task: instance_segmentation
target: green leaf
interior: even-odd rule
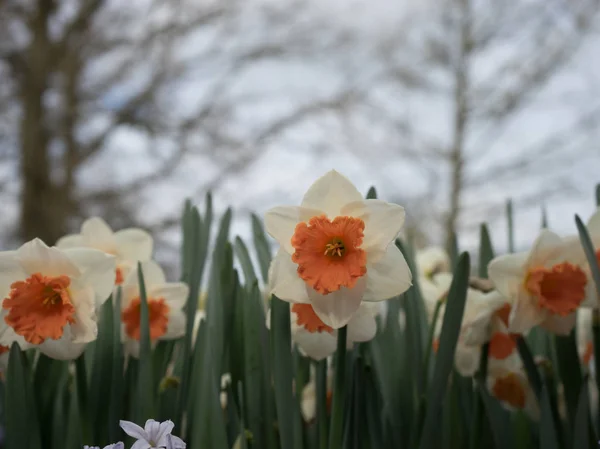
[[[251,259],[247,248],[245,244],[239,236],[235,238],[235,252],[240,262],[244,275],[246,281],[246,285],[251,285],[258,280],[257,279]]]
[[[366,195],[366,199],[377,199],[377,192],[375,187],[373,186],[371,186],[368,191]]]
[[[463,253],[459,258],[448,295],[447,304],[440,336],[440,343],[433,375],[431,386],[428,393],[427,410],[421,435],[420,449],[426,449],[435,447],[435,436],[439,430],[439,415],[447,387],[448,381],[454,362],[454,355],[459,334],[466,300],[470,269],[470,259],[468,253]]]
[[[541,401],[542,379],[535,362],[530,350],[523,336],[517,336],[517,348],[530,384],[538,400]]]
[[[85,359],[85,353],[79,356],[75,361],[76,386],[78,405],[77,412],[78,416],[77,418],[81,424],[81,435],[84,440],[89,440],[93,438],[91,430],[92,423],[90,421],[88,407],[88,391],[89,387],[88,382],[87,367]]]
[[[600,270],[596,255],[596,251],[586,228],[579,216],[575,215],[575,219],[579,234],[580,239],[592,274],[598,296],[600,297]]]
[[[318,438],[318,449],[327,449],[328,437],[328,429],[329,423],[327,405],[327,392],[328,388],[327,381],[327,359],[316,362],[315,374],[316,398],[316,414]]]
[[[596,205],[600,207],[600,183],[596,185],[595,195],[596,199]]]
[[[579,396],[576,412],[574,416],[573,443],[573,449],[589,449],[592,445],[592,438],[590,426],[590,411],[588,383],[586,378],[581,384],[581,389]]]
[[[85,431],[82,429],[85,425],[84,419],[81,415],[80,403],[81,405],[83,403],[79,394],[81,385],[78,381],[73,386],[70,396],[70,400],[68,416],[68,424],[65,429],[66,433],[65,437],[66,441],[65,447],[68,449],[80,449],[83,445],[84,442],[89,443],[88,437],[84,435]]]
[[[452,232],[448,241],[447,252],[450,258],[452,268],[455,270],[458,264],[459,252],[458,235],[454,232]]]
[[[153,419],[154,415],[154,392],[152,349],[150,339],[149,316],[149,311],[147,299],[146,286],[142,269],[142,264],[138,261],[138,278],[140,294],[140,341],[139,366],[136,403],[137,415],[136,422],[142,423],[149,419]]]
[[[540,422],[540,448],[547,449],[560,449],[554,419],[550,398],[548,390],[545,385],[543,385],[541,391],[540,411],[541,415]]]
[[[113,323],[112,334],[113,348],[111,365],[110,400],[108,415],[108,438],[110,442],[118,441],[121,432],[118,421],[124,418],[123,395],[125,386],[123,369],[124,363],[123,348],[121,342],[121,308],[122,288],[118,286],[114,300],[114,305],[116,313],[113,314]]]
[[[33,394],[30,372],[26,362],[26,358],[17,343],[13,343],[10,349],[8,365],[6,373],[6,381],[5,400],[6,412],[5,417],[6,449],[21,449],[26,448],[37,449],[41,448],[38,419],[36,415],[36,406]]]
[[[513,205],[512,200],[508,200],[506,206],[507,227],[508,237],[508,253],[515,253],[514,234],[514,230],[513,209]]]
[[[109,437],[107,433],[108,427],[108,413],[110,401],[110,395],[106,395],[106,390],[97,386],[110,385],[112,374],[113,351],[114,345],[113,337],[114,315],[114,304],[111,296],[102,306],[100,312],[100,318],[98,326],[98,335],[95,348],[93,368],[91,373],[91,377],[89,393],[89,414],[91,422],[93,426],[92,436],[94,443],[104,445],[109,443]]]
[[[292,383],[293,379],[292,370],[290,304],[272,295],[271,304],[271,321],[270,325],[271,333],[271,349],[273,364],[273,379],[275,391],[275,399],[281,445],[282,449],[290,449],[294,448],[293,421],[292,411],[290,406],[293,402]]]
[[[567,419],[570,425],[570,429],[573,430],[575,424],[574,420],[575,418],[580,395],[582,375],[577,345],[575,329],[574,328],[568,336],[554,336],[558,366],[558,371],[563,385],[567,414]]]
[[[56,399],[57,390],[62,380],[67,378],[68,374],[68,363],[63,361],[52,359],[40,353],[35,364],[33,389],[34,395],[40,427],[40,431],[41,443],[43,447],[50,447],[53,435],[56,431],[52,424],[53,406]]]
[[[486,224],[481,224],[480,229],[480,236],[479,259],[478,266],[479,274],[478,272],[479,277],[487,279],[488,277],[488,265],[493,258],[495,253],[493,247],[490,237],[488,229]]]
[[[514,446],[510,425],[510,416],[502,407],[496,399],[492,398],[485,385],[484,377],[479,377],[477,384],[477,388],[485,410],[485,414],[488,418],[493,439],[496,449],[512,449]],[[471,448],[479,446],[473,446],[473,440]]]
[[[347,336],[347,325],[338,330],[336,355],[335,359],[335,363],[333,399],[329,435],[329,449],[336,449],[342,447],[342,442],[344,427],[346,384],[346,358]]]
[[[266,236],[262,222],[255,214],[252,214],[252,221],[253,239],[257,254],[263,282],[268,283],[268,271],[272,259],[270,246]]]

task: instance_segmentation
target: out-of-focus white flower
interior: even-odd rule
[[[518,355],[514,355],[504,360],[497,360],[491,359],[488,366],[487,387],[491,394],[508,410],[524,410],[532,419],[539,419],[539,410],[536,397],[529,383],[520,359]]]
[[[127,435],[131,436],[137,440],[134,444],[131,449],[158,449],[167,447],[167,440],[174,449],[184,449],[187,445],[178,437],[171,435],[174,426],[173,422],[169,420],[161,423],[154,420],[150,419],[146,421],[144,429],[132,422],[121,420],[120,425]]]
[[[516,346],[514,338],[507,333],[506,326],[502,321],[507,313],[505,298],[495,291],[485,293],[473,288],[468,288],[463,319],[455,353],[455,366],[458,372],[464,376],[471,376],[478,370],[482,346],[490,341],[490,356],[503,359],[509,356]],[[452,275],[448,273],[438,273],[425,282],[422,294],[430,317],[431,323],[436,305],[441,301],[434,334],[433,349],[437,352],[446,305],[447,296],[452,280]]]
[[[0,345],[9,346],[16,341],[22,348],[35,347],[48,356],[56,359],[67,360],[77,358],[83,351],[85,344],[97,338],[97,319],[96,310],[109,296],[112,290],[115,262],[115,258],[100,251],[84,248],[63,250],[46,246],[40,239],[34,239],[14,251],[0,252],[0,291],[3,299],[0,315]]]
[[[226,408],[228,403],[227,398],[227,388],[231,383],[231,376],[229,373],[225,373],[221,376],[220,391],[220,401],[222,409]]]
[[[539,325],[551,332],[561,335],[567,335],[575,324],[576,317],[575,312],[588,294],[588,277],[578,262],[573,250],[573,243],[565,241],[556,234],[548,230],[543,230],[535,242],[530,252],[500,256],[491,261],[488,267],[489,276],[498,291],[506,297],[511,306],[508,328],[510,332],[522,334]]]
[[[142,262],[142,272],[144,276],[149,315],[150,338],[153,345],[159,340],[166,340],[179,338],[185,334],[185,315],[183,309],[187,299],[189,289],[187,285],[181,282],[167,283],[162,269],[153,261]],[[130,273],[123,284],[121,322],[122,320],[122,337],[129,353],[135,357],[139,357],[139,346],[141,327],[141,304],[137,269]]]
[[[445,250],[439,247],[432,246],[416,251],[415,260],[418,272],[420,276],[427,278],[431,277],[438,273],[449,272],[451,271],[450,263],[450,259]]]
[[[317,398],[315,376],[315,370],[311,368],[311,380],[303,387],[301,402],[301,411],[305,422],[310,423],[316,418],[317,408]],[[332,369],[328,369],[327,383],[326,404],[328,412],[330,411],[332,398],[333,373]]]
[[[82,225],[80,234],[73,234],[65,236],[58,240],[56,246],[61,249],[86,247],[96,249],[112,255],[116,257],[116,266],[114,283],[120,285],[125,279],[131,270],[135,268],[138,261],[142,262],[150,259],[153,247],[153,239],[146,231],[136,228],[129,228],[114,232],[102,218],[94,217],[85,221]]]
[[[352,183],[336,171],[330,171],[312,185],[304,197],[300,207],[276,207],[267,212],[265,218],[266,230],[282,245],[272,263],[271,276],[272,294],[288,302],[312,305],[316,313],[324,323],[334,329],[340,328],[348,323],[363,301],[369,302],[386,300],[402,293],[410,287],[412,276],[403,255],[393,242],[404,224],[404,211],[402,207],[379,200],[365,200]]]

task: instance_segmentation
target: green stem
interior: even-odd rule
[[[327,449],[328,433],[327,390],[327,360],[325,359],[316,363],[316,387],[317,409],[317,418],[319,445],[319,449]]]
[[[342,447],[343,435],[343,424],[345,413],[344,407],[345,397],[346,369],[346,350],[347,326],[338,329],[337,351],[336,356],[335,377],[332,412],[329,439],[329,449],[339,449]]]
[[[483,400],[478,387],[473,397],[474,404],[473,411],[473,422],[471,430],[469,448],[474,449],[480,447],[484,411],[483,406]],[[488,355],[489,343],[487,343],[482,347],[479,368],[476,377],[476,383],[480,384],[481,388],[485,388],[485,383],[487,376]]]
[[[91,434],[90,425],[88,417],[89,415],[87,407],[88,402],[87,397],[88,392],[87,387],[87,375],[84,354],[82,354],[75,360],[76,382],[76,386],[80,419],[82,427],[81,431],[82,433],[82,441],[91,441]]]
[[[517,338],[517,348],[525,369],[528,379],[539,403],[541,401],[542,379],[528,346],[522,335]]]

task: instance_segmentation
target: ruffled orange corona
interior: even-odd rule
[[[365,225],[362,219],[340,215],[332,220],[323,215],[309,219],[308,223],[301,222],[296,227],[291,242],[295,250],[291,260],[298,265],[297,273],[308,285],[321,294],[325,295],[336,291],[343,287],[353,288],[358,279],[366,274],[366,253],[360,247],[363,241]]]
[[[516,347],[516,342],[514,336],[506,333],[500,332],[495,332],[492,336],[490,340],[489,351],[490,356],[496,359],[502,360],[508,358],[512,354]]]
[[[169,319],[169,308],[164,298],[148,298],[149,325],[150,329],[150,339],[155,340],[164,335],[167,331]],[[125,325],[125,333],[132,339],[139,341],[141,332],[141,301],[139,297],[135,297],[130,303],[126,309],[122,313],[122,320]]]
[[[9,310],[8,314],[5,318],[6,323],[13,328],[16,334],[23,336],[28,343],[39,345],[48,338],[58,340],[63,336],[63,327],[67,324],[75,322],[75,308],[71,300],[68,289],[71,280],[66,276],[44,276],[39,273],[35,273],[23,281],[14,282],[11,286],[10,296],[3,301],[3,308]]]
[[[583,270],[577,266],[566,262],[555,265],[549,269],[541,267],[531,269],[528,274],[525,282],[525,286],[529,293],[537,297],[539,306],[546,309],[554,314],[565,316],[575,311],[585,298],[585,287],[587,283],[587,277]]]

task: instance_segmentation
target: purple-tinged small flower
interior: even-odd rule
[[[169,447],[173,449],[186,449],[186,444],[179,437],[170,435],[174,427],[174,423],[170,420],[160,423],[152,419],[147,420],[143,429],[134,423],[128,421],[120,420],[120,427],[130,436],[137,440],[133,445],[131,449],[162,449]],[[167,441],[171,445],[167,446]]]

